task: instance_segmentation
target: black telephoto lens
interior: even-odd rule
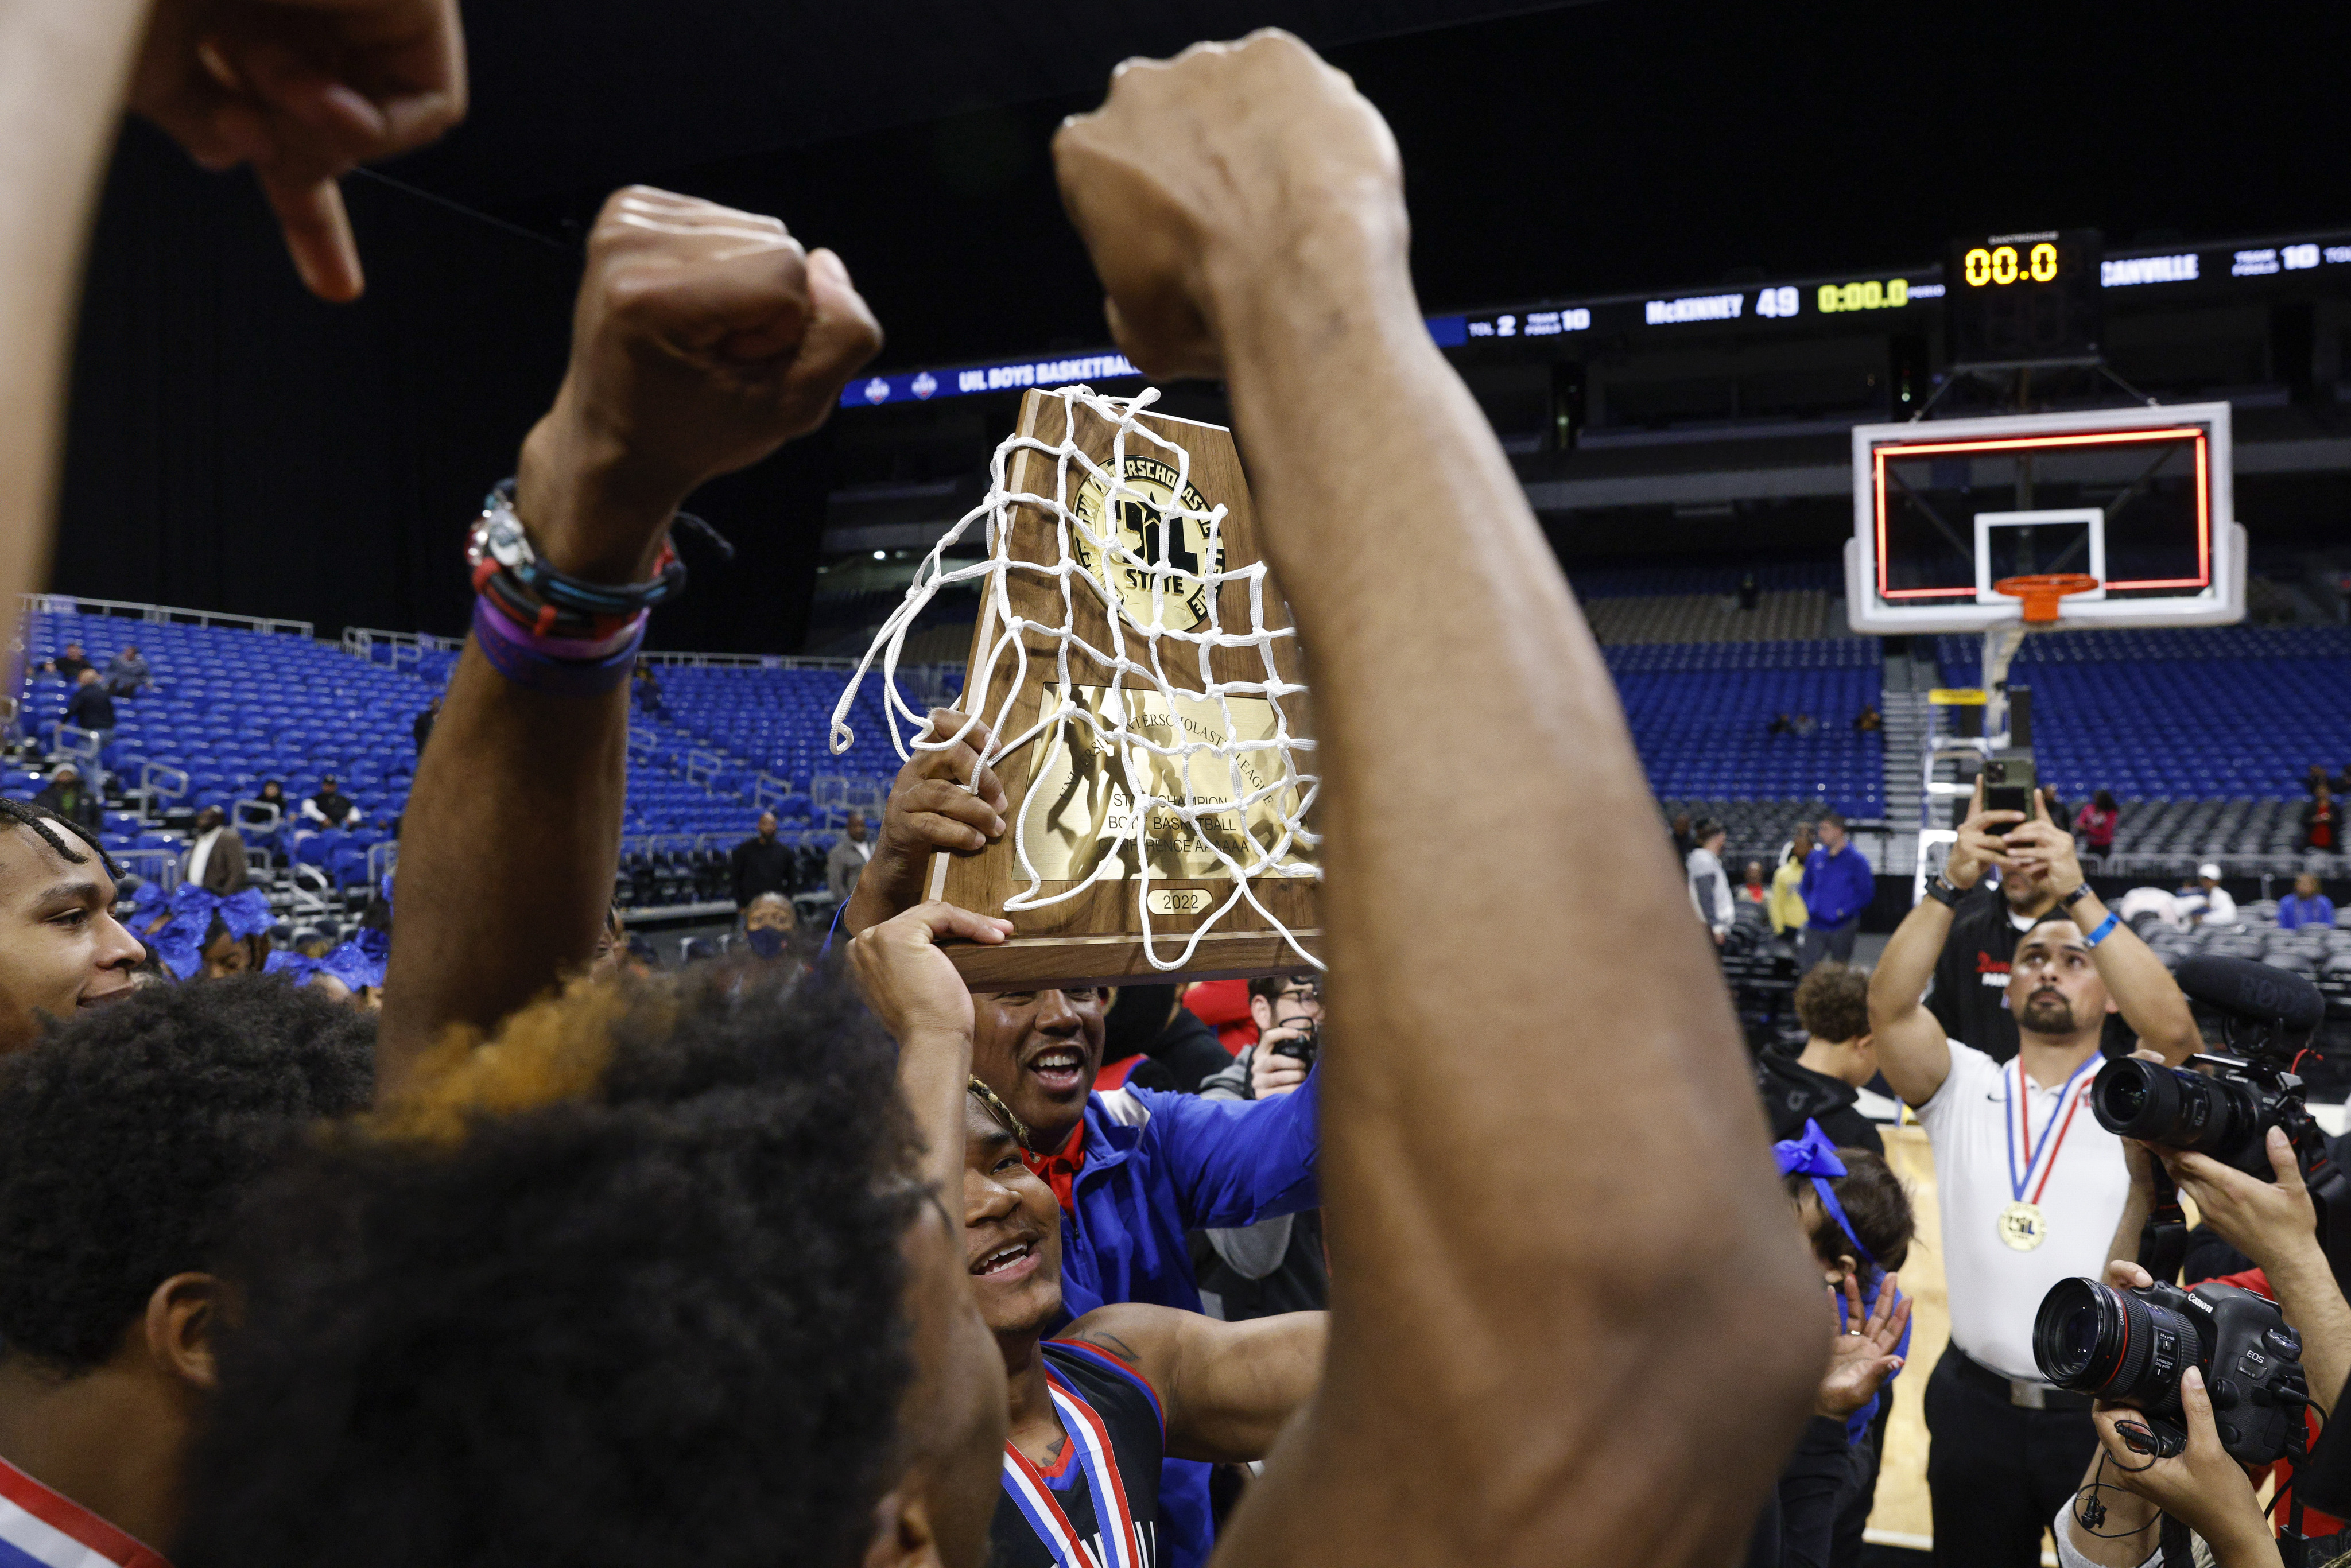
[[[2118,1135],[2158,1142],[2178,1124],[2179,1110],[2179,1081],[2166,1065],[2127,1058],[2110,1061],[2100,1069],[2092,1088],[2092,1109],[2102,1125]]]
[[[2268,1173],[2261,1103],[2245,1083],[2137,1059],[2119,1059],[2105,1063],[2094,1082],[2090,1102],[2100,1124],[2119,1135],[2205,1154],[2225,1164],[2260,1175]]]

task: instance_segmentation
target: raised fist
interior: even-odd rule
[[[1406,227],[1397,151],[1384,121],[1346,78],[1289,33],[1265,29],[1237,44],[1198,44],[1170,62],[1130,60],[1118,68],[1102,109],[1065,120],[1052,144],[1061,194],[1107,291],[1107,316],[1119,345],[1148,375],[1215,375],[1222,335],[1237,329],[1236,307],[1263,293],[1266,282],[1330,267],[1373,267],[1406,290]]]
[[[556,569],[596,581],[628,582],[647,576],[672,512],[706,479],[749,465],[825,421],[845,381],[880,349],[881,330],[839,258],[828,250],[807,254],[778,220],[649,188],[630,186],[607,200],[592,233],[574,320],[571,360],[556,404],[526,441],[516,503],[540,551]]]
[[[131,86],[130,105],[173,135],[200,164],[215,171],[250,162],[279,222],[304,284],[323,298],[342,302],[358,297],[364,283],[350,227],[336,181],[352,167],[427,144],[464,118],[467,92],[464,45],[455,0],[157,0]]]

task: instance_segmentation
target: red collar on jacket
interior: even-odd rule
[[[1084,1162],[1085,1127],[1082,1117],[1058,1151],[1040,1155],[1023,1150],[1020,1156],[1030,1171],[1043,1178],[1051,1188],[1064,1213],[1074,1213],[1073,1181]]]

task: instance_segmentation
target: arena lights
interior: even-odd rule
[[[2105,585],[2109,590],[2126,591],[2174,588],[2201,589],[2211,578],[2211,534],[2209,431],[2200,424],[2049,435],[2041,434],[1970,440],[1883,443],[1869,452],[1875,471],[1877,591],[1879,598],[1895,601],[1976,596],[1975,587],[1899,589],[1890,587],[1886,538],[1888,486],[1886,468],[1889,458],[1951,457],[2029,450],[2044,450],[2183,441],[2191,442],[2195,458],[2199,575],[2195,577],[2116,580]]]

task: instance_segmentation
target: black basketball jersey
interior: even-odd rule
[[[1051,1468],[1031,1466],[1007,1445],[999,1501],[992,1524],[993,1568],[1160,1568],[1156,1534],[1158,1487],[1165,1449],[1164,1423],[1156,1395],[1141,1376],[1106,1352],[1075,1342],[1048,1341],[1042,1348],[1058,1412],[1069,1438]],[[1070,1563],[1065,1528],[1089,1555],[1084,1564]],[[1132,1533],[1120,1528],[1120,1493]]]

